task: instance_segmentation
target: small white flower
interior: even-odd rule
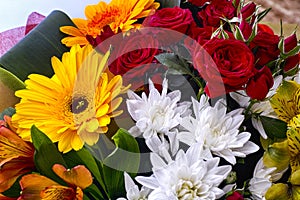
[[[131,91],[128,92],[127,107],[130,114],[132,118],[136,121],[136,125],[128,131],[135,137],[142,135],[145,139],[147,144],[150,149],[157,149],[157,146],[152,146],[158,142],[153,140],[160,138],[163,144],[168,144],[168,142],[162,140],[166,135],[169,139],[170,145],[170,149],[173,155],[177,152],[179,143],[176,137],[177,133],[177,126],[181,123],[182,117],[189,113],[189,109],[190,103],[186,102],[182,103],[179,103],[181,96],[181,92],[177,90],[170,93],[167,93],[168,86],[167,79],[164,79],[162,93],[160,94],[158,90],[154,86],[153,82],[149,80],[149,94],[148,98],[144,92],[141,97]]]
[[[264,166],[262,158],[258,161],[258,162],[254,170],[253,177],[250,181],[249,184],[249,189],[251,193],[254,200],[260,200],[264,199],[264,196],[267,191],[271,186],[272,184],[271,180],[272,176],[271,175],[276,169],[275,167],[269,168],[268,168]]]
[[[249,140],[251,135],[249,132],[243,132],[239,133],[239,128],[244,120],[244,116],[242,114],[243,109],[237,109],[230,112],[226,113],[227,107],[222,100],[217,101],[214,107],[209,106],[209,104],[203,103],[203,97],[201,97],[200,103],[192,98],[193,107],[195,118],[191,116],[183,118],[181,125],[185,130],[178,133],[178,139],[183,142],[191,146],[193,143],[203,141],[204,143],[204,147],[210,150],[214,154],[218,156],[222,157],[232,164],[236,164],[236,160],[235,156],[240,157],[246,157],[248,154],[256,152],[259,148],[258,146]]]
[[[140,191],[137,185],[136,185],[129,175],[125,172],[124,171],[124,176],[125,184],[126,194],[127,200],[145,200],[149,199],[147,197],[151,190],[145,187],[142,187]],[[125,198],[119,198],[116,200],[126,200]]]
[[[210,200],[219,198],[225,193],[218,186],[227,176],[231,170],[231,165],[218,166],[220,158],[212,158],[212,156],[203,151],[203,148],[201,144],[195,144],[189,148],[185,154],[181,149],[177,154],[175,160],[168,163],[166,163],[156,154],[151,154],[151,162],[153,166],[153,175],[149,177],[136,177],[136,180],[143,185],[153,190],[148,197],[149,200],[174,200],[201,199]]]
[[[278,88],[282,81],[282,75],[275,77],[273,86],[269,91],[267,95],[265,100],[254,103],[250,109],[251,113],[258,114],[262,116],[273,118],[277,119],[278,118],[268,99],[274,95],[276,91],[277,87]],[[246,95],[245,91],[237,91],[239,92],[234,92],[230,93],[230,95],[241,107],[246,108],[249,106],[250,102],[250,98]],[[262,123],[260,119],[254,115],[251,117],[253,127],[258,130],[258,131],[263,138],[266,139],[268,138],[266,133],[263,127]]]

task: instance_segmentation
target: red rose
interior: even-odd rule
[[[269,90],[273,85],[274,81],[273,79],[271,70],[266,66],[265,65],[262,69],[258,70],[256,74],[251,78],[247,85],[246,90],[247,95],[252,99],[254,99],[263,100],[266,96],[269,91]]]
[[[210,97],[216,97],[229,92],[238,90],[243,89],[249,80],[254,74],[254,57],[252,53],[248,47],[241,41],[233,39],[225,39],[213,38],[204,45],[204,49],[208,52],[206,53],[202,50],[195,50],[193,54],[194,67],[195,67],[203,78],[207,83],[205,90]]]
[[[211,39],[212,35],[217,28],[208,26],[202,28],[198,27],[192,27],[194,28],[190,30],[189,35],[191,38],[189,38],[185,39],[185,46],[192,52],[195,47],[195,41],[201,45],[202,46]],[[228,34],[229,38],[234,39],[234,35],[231,33],[227,31],[224,31]],[[191,40],[192,37],[193,40]]]
[[[193,22],[194,24],[193,18],[191,12],[187,9],[183,9],[179,7],[176,7],[172,8],[164,8],[155,12],[156,13],[146,18],[143,24],[144,26],[157,27],[166,28],[180,32],[184,34],[186,33],[189,27]]]
[[[114,47],[115,48],[110,58],[112,62],[109,66],[111,72],[116,75],[122,75],[125,85],[129,84],[133,84],[133,89],[136,89],[145,84],[143,83],[153,76],[162,75],[162,70],[166,69],[159,64],[155,57],[158,54],[162,52],[159,49],[159,45],[158,41],[149,34],[144,34],[140,32],[132,33],[128,36],[127,36],[120,42],[118,46]]]
[[[297,38],[295,33],[285,39],[284,42],[284,50],[286,53],[290,51],[297,46]],[[289,71],[289,70],[294,68],[298,63],[299,65],[300,54],[297,54],[293,56],[287,58],[286,61],[284,68],[284,71]]]
[[[194,5],[199,7],[203,6],[206,2],[210,2],[210,0],[188,0],[188,2],[192,3]]]
[[[199,12],[199,15],[202,20],[203,26],[208,26],[219,27],[221,19],[222,18],[232,19],[235,16],[236,10],[231,1],[223,0],[212,0],[211,4],[207,5],[204,10],[203,10]]]
[[[235,193],[234,191],[231,195],[226,198],[226,200],[244,200],[243,195],[242,195],[239,193],[235,191]]]
[[[279,38],[279,36],[275,35],[271,32],[272,30],[268,28],[264,25],[265,26],[258,25],[258,32],[250,44],[250,48],[255,52],[255,58],[257,62],[257,67],[261,67],[274,60],[278,58],[280,52],[278,48]]]
[[[217,29],[214,27],[210,27],[208,26],[203,28],[197,27],[196,27],[192,29],[191,30],[189,34],[190,37],[195,40],[201,45],[203,45],[208,41],[211,39],[212,33]]]

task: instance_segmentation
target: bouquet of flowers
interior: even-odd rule
[[[14,42],[12,48],[4,53],[0,59],[1,112],[0,143],[0,199],[71,199],[127,199],[131,200],[144,199],[156,200],[177,199],[283,199],[300,200],[300,86],[299,71],[300,45],[297,39],[296,29],[291,35],[275,34],[272,28],[260,22],[271,9],[263,10],[255,3],[242,0],[191,0],[181,1],[127,0],[112,0],[108,3],[100,1],[97,5],[87,5],[84,12],[87,19],[71,19],[62,11],[54,11],[46,18],[34,12],[29,19],[25,37]],[[9,37],[16,36],[6,32]]]

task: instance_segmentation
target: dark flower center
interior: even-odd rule
[[[71,108],[71,112],[75,114],[78,114],[84,111],[88,106],[88,101],[84,98],[86,97],[74,97],[72,100],[72,102],[70,106]]]

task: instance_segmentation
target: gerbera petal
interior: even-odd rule
[[[52,58],[52,64],[55,74],[50,78],[40,75],[29,75],[28,88],[16,92],[16,95],[21,98],[20,103],[16,105],[16,113],[12,119],[12,125],[16,128],[19,135],[27,140],[30,140],[30,129],[33,123],[50,138],[54,142],[58,142],[58,150],[65,153],[73,149],[78,150],[82,148],[85,142],[91,145],[95,144],[98,140],[100,133],[104,133],[108,130],[107,126],[110,122],[112,117],[119,115],[123,111],[115,111],[119,106],[122,99],[117,97],[121,92],[123,88],[121,76],[109,76],[104,72],[110,52],[103,55],[96,52],[90,44],[82,48],[78,45],[71,47],[70,52],[63,53],[61,61],[55,57]],[[98,132],[95,134],[88,134],[91,132]]]
[[[108,4],[102,1],[97,4],[91,5],[86,6],[85,11],[85,15],[87,19],[73,19],[74,24],[77,26],[78,30],[74,30],[70,28],[62,28],[61,30],[66,33],[77,38],[72,41],[72,37],[65,38],[62,42],[68,46],[77,42],[79,42],[78,38],[83,36],[82,34],[91,36],[95,39],[102,31],[105,26],[109,25],[113,32],[117,34],[120,29],[124,32],[133,28],[137,28],[141,25],[136,23],[140,17],[141,18],[146,17],[152,13],[158,8],[159,4],[153,0],[135,0],[125,1],[113,0]]]
[[[61,31],[66,34],[73,36],[80,36],[85,37],[85,35],[81,33],[78,29],[72,26],[62,26],[64,27],[60,27],[60,31]]]

